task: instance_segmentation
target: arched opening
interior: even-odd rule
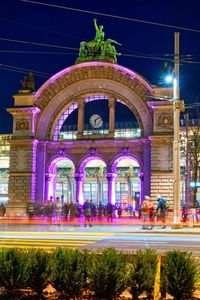
[[[107,205],[107,196],[108,190],[107,192],[108,187],[106,177],[106,164],[101,160],[97,158],[98,159],[92,159],[87,162],[84,169],[84,190],[83,192],[84,196],[84,200],[88,199],[92,200],[93,203],[98,206],[100,201],[105,205],[106,203]]]
[[[74,201],[75,197],[75,190],[74,169],[74,165],[72,161],[68,158],[55,158],[51,163],[49,167],[49,171],[46,177],[47,177],[46,184],[47,195],[48,195],[46,200],[50,198],[52,196],[55,202],[56,197],[60,197],[61,198],[63,204],[65,200],[66,201],[71,202],[69,201]]]
[[[119,160],[117,160],[114,167],[116,176],[115,189],[115,197],[116,207],[121,206],[124,211],[128,213],[131,213],[137,209],[140,203],[141,184],[140,179],[140,166],[138,162],[133,158],[129,157],[123,157]]]
[[[105,135],[109,133],[109,95],[94,94],[96,95],[88,95],[83,97],[84,105],[82,134],[88,138],[93,135]],[[129,106],[120,99],[116,98],[114,113],[114,138],[137,138],[141,137],[142,133],[141,125],[137,119],[135,113],[131,110]],[[78,128],[78,102],[74,101],[60,116],[56,123],[52,137],[54,141],[61,140],[74,140],[77,138]]]

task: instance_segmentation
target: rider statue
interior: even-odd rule
[[[35,90],[35,84],[34,77],[32,71],[31,73],[30,71],[28,75],[24,77],[25,78],[21,80],[22,88],[20,91],[23,92],[34,92]]]
[[[116,51],[116,50],[114,45],[112,45],[113,43],[118,45],[122,45],[112,39],[108,39],[104,40],[105,34],[103,30],[103,25],[97,25],[97,21],[98,20],[94,19],[94,26],[96,31],[94,39],[90,41],[86,42],[87,41],[82,41],[80,44],[79,52],[79,56],[76,61],[76,63],[78,63],[88,61],[96,61],[94,60],[105,61],[115,63],[117,62],[116,56],[121,54]]]
[[[97,43],[97,49],[98,49],[102,41],[103,43],[104,39],[105,34],[103,30],[103,25],[100,25],[98,28],[97,21],[95,18],[94,20],[95,31],[96,30],[95,40]]]

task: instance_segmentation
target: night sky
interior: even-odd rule
[[[1,0],[0,5],[0,133],[12,133],[12,117],[6,112],[6,108],[13,106],[13,97],[21,87],[20,80],[31,70],[35,73],[36,90],[50,77],[59,71],[73,64],[78,56],[79,41],[88,41],[94,39],[95,31],[92,18],[97,18],[98,25],[104,25],[105,38],[112,38],[123,44],[116,49],[123,54],[118,59],[118,63],[139,73],[152,84],[158,84],[160,80],[161,70],[166,59],[173,59],[174,43],[174,31],[180,31],[180,52],[181,56],[180,77],[181,97],[186,103],[200,101],[200,18],[200,0],[185,1],[181,0],[151,0],[103,0],[99,1],[93,0],[48,0],[34,1],[8,0]],[[171,28],[132,21],[127,19],[134,19],[183,27],[197,30],[197,32],[175,28]],[[92,13],[72,10],[68,8],[94,12]],[[35,4],[44,3],[52,5],[51,6]],[[52,6],[62,6],[69,9],[60,8]],[[104,14],[116,16],[105,16]]]

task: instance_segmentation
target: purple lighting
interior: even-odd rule
[[[36,100],[40,97],[43,92],[50,84],[54,84],[58,78],[62,77],[65,75],[67,75],[74,70],[79,69],[83,69],[89,67],[95,66],[96,67],[104,66],[113,68],[117,71],[119,71],[125,74],[129,75],[132,80],[136,80],[135,79],[141,82],[147,89],[151,94],[152,92],[152,87],[147,83],[143,77],[129,69],[125,67],[111,63],[105,62],[85,62],[83,63],[77,64],[62,70],[63,71],[61,71],[54,75],[42,85],[40,89],[35,93],[35,98]]]

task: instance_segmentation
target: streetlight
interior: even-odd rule
[[[171,80],[173,81],[173,122],[174,126],[173,155],[173,183],[174,181],[173,190],[173,195],[174,199],[173,204],[173,226],[177,228],[181,228],[181,221],[180,198],[180,142],[179,138],[180,130],[180,111],[184,110],[184,102],[180,99],[179,76],[179,32],[175,32],[174,39],[175,43],[174,44],[174,77],[168,76],[168,84],[170,79]]]

